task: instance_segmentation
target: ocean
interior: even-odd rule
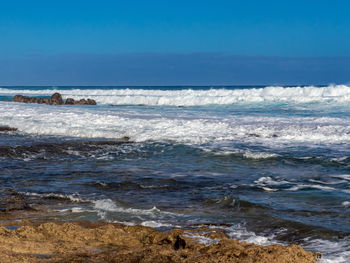
[[[0,125],[19,129],[0,133],[0,199],[15,195],[24,196],[31,207],[47,212],[40,214],[41,219],[68,221],[80,220],[118,222],[126,224],[139,224],[165,230],[176,227],[193,228],[202,225],[223,229],[233,238],[264,245],[275,243],[284,244],[296,243],[311,251],[323,252],[322,262],[350,262],[350,86],[342,85],[329,86],[255,87],[16,87],[0,87]],[[9,102],[16,94],[43,97],[50,97],[55,92],[60,92],[64,98],[90,98],[96,100],[97,105],[57,105],[29,104]]]

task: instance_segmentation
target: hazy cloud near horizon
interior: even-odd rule
[[[95,55],[87,54],[70,54],[51,56],[34,55],[21,58],[14,58],[0,59],[0,85],[116,85],[242,85],[298,85],[340,83],[346,84],[350,82],[350,57],[280,57],[258,56],[239,56],[217,53],[162,54],[152,53],[136,53],[134,54]]]

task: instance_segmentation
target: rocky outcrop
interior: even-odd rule
[[[71,155],[71,151],[78,151],[80,155],[84,156],[88,156],[92,151],[103,151],[106,146],[109,150],[111,146],[112,147],[117,147],[124,144],[129,144],[134,143],[127,137],[123,137],[119,139],[111,141],[71,141],[52,143],[37,143],[33,145],[0,145],[0,157],[13,158],[26,158],[26,156],[30,155],[45,154],[49,159],[53,156],[64,156]],[[9,131],[15,131],[15,129]],[[0,130],[1,133],[1,127]]]
[[[75,100],[71,98],[67,98],[65,104],[70,105],[74,105],[75,104]]]
[[[62,98],[61,94],[57,93],[54,93],[51,97],[51,103],[55,105],[60,105],[64,104],[64,102]]]
[[[2,263],[17,262],[104,262],[108,263],[137,262],[151,263],[169,262],[200,262],[207,263],[211,262],[244,263],[285,263],[289,262],[298,263],[315,263],[321,254],[308,252],[298,245],[291,245],[287,246],[277,245],[263,246],[239,241],[228,238],[224,232],[217,231],[213,232],[209,228],[205,227],[189,230],[176,229],[165,232],[161,232],[148,227],[138,226],[128,226],[120,224],[79,222],[63,223],[46,223],[36,226],[24,222],[20,228],[0,226],[0,257]],[[214,240],[211,244],[202,244],[197,239],[201,236]]]
[[[14,102],[27,103],[50,104],[48,105],[96,105],[96,101],[91,99],[85,99],[77,100],[77,101],[71,98],[67,98],[65,102],[63,99],[60,93],[54,93],[51,97],[51,98],[28,97],[29,96],[18,95],[14,96],[13,100]]]
[[[6,132],[17,131],[17,128],[14,128],[6,126],[0,126],[0,132]]]

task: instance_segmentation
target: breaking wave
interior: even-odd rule
[[[169,115],[161,116],[157,113],[142,114],[131,114],[120,111],[85,107],[86,108],[72,107],[68,111],[65,106],[55,107],[45,105],[12,103],[0,103],[0,124],[16,128],[20,132],[28,134],[93,138],[119,139],[126,136],[136,142],[142,142],[150,140],[157,141],[173,141],[181,143],[198,144],[215,142],[234,141],[256,142],[274,146],[285,143],[290,144],[294,143],[303,144],[325,143],[329,144],[336,143],[350,143],[350,120],[333,117],[316,117],[278,116],[274,117],[256,116],[234,116],[227,115],[217,118],[207,115],[194,116],[189,114],[185,116]],[[246,152],[244,158],[268,158],[275,157],[275,155],[258,154],[254,152]]]
[[[80,99],[88,97],[94,99],[99,104],[128,105],[143,105],[162,106],[166,105],[173,106],[191,106],[217,104],[222,105],[243,102],[256,102],[283,101],[300,103],[332,101],[333,102],[350,102],[350,86],[342,85],[330,85],[322,87],[309,86],[303,87],[293,87],[271,86],[260,88],[240,88],[232,89],[228,88],[194,89],[184,89],[170,90],[134,88],[128,88],[88,89],[80,88],[64,89],[60,88],[36,89],[25,88],[21,89],[0,88],[0,94],[8,96],[13,96],[16,94],[20,94],[32,96],[49,96],[55,92],[61,93],[64,98],[71,97],[75,99]]]

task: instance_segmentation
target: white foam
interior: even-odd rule
[[[92,204],[92,209],[88,209],[79,207],[75,207],[58,211],[63,212],[70,211],[74,213],[87,212],[95,212],[101,219],[105,220],[108,212],[114,212],[122,214],[126,214],[140,216],[144,216],[148,218],[157,219],[164,217],[169,218],[174,218],[182,214],[176,214],[171,212],[163,211],[154,206],[153,208],[149,209],[145,209],[127,208],[117,205],[113,200],[109,199],[98,199],[98,200],[91,198],[83,198],[76,194],[70,194],[70,195],[51,193],[45,193],[41,194],[32,192],[20,192],[23,194],[29,196],[33,196],[47,198],[54,198],[67,199],[72,202],[83,203],[88,203]],[[156,221],[152,220],[148,224],[156,224]],[[167,226],[164,222],[163,226]]]
[[[115,202],[110,199],[103,199],[99,200],[92,201],[93,205],[94,203],[94,209],[103,213],[108,212],[113,212],[136,215],[147,216],[158,219],[159,216],[176,216],[177,214],[172,213],[159,210],[155,205],[152,209],[147,209],[125,208],[121,206],[117,206]]]
[[[332,177],[343,179],[349,181],[350,181],[350,174],[341,174],[339,175],[329,175]]]
[[[41,197],[46,198],[52,198],[63,199],[67,199],[73,202],[88,202],[88,200],[82,198],[77,194],[72,194],[64,195],[66,194],[49,193],[45,193],[41,194],[32,192],[19,192],[22,194],[29,196]]]
[[[198,234],[190,233],[191,232],[186,232],[185,231],[184,236],[189,238],[194,239],[199,243],[206,245],[209,245],[219,243],[220,241],[219,239],[215,239],[211,238]]]
[[[345,161],[350,157],[346,156],[341,156],[343,157],[332,158],[329,160],[336,162],[340,162],[341,163]]]
[[[87,211],[80,207],[72,207],[71,210],[72,213],[80,213],[85,212]]]
[[[246,158],[255,159],[265,159],[277,157],[278,155],[274,153],[260,152],[255,152],[247,151],[242,155]]]
[[[325,101],[350,102],[350,87],[345,85],[329,85],[331,86],[317,87],[313,86],[303,87],[287,87],[271,86],[263,88],[235,89],[217,89],[201,90],[185,89],[181,90],[129,89],[130,88],[122,89],[80,89],[76,88],[68,90],[59,88],[42,90],[18,89],[0,88],[0,94],[8,96],[19,94],[31,96],[49,96],[56,92],[61,93],[64,98],[71,97],[75,99],[87,98],[91,98],[96,100],[98,104],[135,105],[163,105],[186,106],[217,104],[231,104],[239,102],[263,102],[269,101],[306,102],[321,102]]]
[[[274,179],[270,177],[260,177],[259,179],[254,181],[254,185],[262,189],[267,192],[275,192],[279,190],[280,189],[273,188],[270,186],[279,186],[287,184],[291,184],[292,183],[285,180],[275,179]]]
[[[167,227],[171,228],[178,227],[180,226],[173,226],[175,225],[160,222],[158,221],[153,220],[149,221],[145,221],[140,224],[143,226],[151,227],[154,228]]]
[[[210,228],[215,229],[221,229],[225,231],[230,238],[257,244],[266,246],[269,245],[279,243],[281,243],[275,240],[274,239],[275,235],[262,236],[258,235],[251,231],[248,231],[244,225],[240,224],[235,224],[237,225],[232,225],[231,227],[217,226],[210,226]]]
[[[349,207],[350,207],[350,201],[344,201],[343,203],[342,201],[342,206]]]
[[[277,189],[275,189],[267,187],[262,187],[263,190],[267,192],[275,192],[279,190]]]
[[[72,213],[78,213],[91,212],[95,212],[92,210],[86,209],[82,207],[71,207],[73,208],[69,208],[57,210],[56,211],[63,213],[69,212]]]
[[[240,155],[244,157],[244,158],[260,160],[261,159],[267,159],[272,158],[280,156],[279,155],[275,153],[265,152],[254,151],[248,150],[234,149],[236,150],[226,150],[224,146],[223,149],[220,150],[216,149],[211,149],[203,147],[201,147],[202,150],[206,152],[210,152],[214,155],[220,156],[235,155]]]
[[[328,191],[336,191],[336,189],[332,187],[325,186],[319,185],[299,184],[301,185],[297,185],[292,187],[286,190],[292,191],[296,191],[309,188],[321,190]]]
[[[346,180],[342,180],[326,181],[328,182],[313,179],[309,179],[310,182],[321,184],[330,185],[334,185],[343,183],[347,183],[347,181]]]
[[[330,144],[350,143],[350,119],[315,117],[278,117],[227,115],[213,117],[205,113],[195,114],[185,111],[179,113],[160,114],[156,112],[134,112],[134,109],[129,111],[121,111],[115,108],[107,107],[83,107],[53,106],[34,104],[8,103],[0,102],[0,124],[16,128],[21,132],[29,134],[40,135],[66,136],[92,138],[100,138],[117,139],[128,135],[132,141],[141,142],[149,140],[158,141],[174,141],[182,143],[201,144],[212,142],[217,144],[231,140],[263,144],[270,147],[283,147],[287,144],[308,144],[312,145],[321,143]],[[247,151],[239,153],[248,158],[268,158],[275,157],[276,153]],[[259,136],[249,136],[252,131]],[[232,151],[232,149],[225,149],[225,151]]]
[[[266,185],[277,186],[285,184],[289,184],[291,182],[284,180],[280,180],[274,179],[270,177],[261,177],[257,180],[253,182],[259,185]]]
[[[319,239],[314,239],[306,238],[304,241],[303,247],[307,250],[311,251],[320,252],[322,253],[322,257],[319,263],[346,263],[350,262],[350,249],[349,251],[350,244],[350,240],[347,238],[336,241],[332,241]]]
[[[316,189],[324,191],[340,191],[346,193],[350,193],[350,190],[344,189],[340,190],[334,187],[327,186],[330,185],[336,185],[341,183],[345,183],[348,181],[342,180],[337,180],[326,182],[324,182],[319,180],[309,179],[308,181],[316,184],[298,184],[295,182],[291,181],[287,181],[283,179],[274,178],[270,177],[260,177],[259,179],[254,181],[254,184],[250,185],[252,186],[256,186],[268,192],[274,192],[280,190],[272,187],[284,186],[284,190],[291,191],[297,191],[305,189]]]
[[[318,252],[322,252],[322,257],[319,263],[346,263],[350,262],[350,239],[346,238],[335,241],[331,241],[327,240],[306,238],[304,239],[302,244],[303,248],[309,251]],[[288,244],[275,239],[275,235],[271,234],[266,236],[257,235],[256,233],[247,230],[243,224],[237,224],[230,227],[218,226],[210,226],[210,228],[215,229],[222,229],[227,233],[229,237],[235,239],[265,246],[276,244],[286,245]],[[278,232],[283,232],[287,229],[282,229]]]

